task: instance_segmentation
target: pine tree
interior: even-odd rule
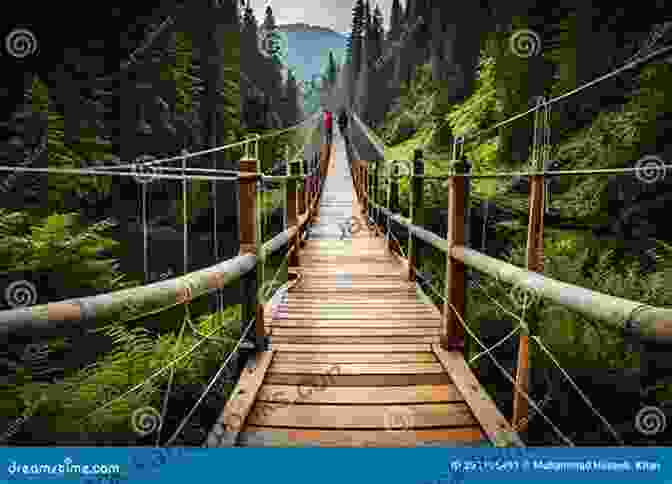
[[[332,51],[329,51],[329,58],[327,70],[327,80],[329,84],[329,87],[333,87],[336,83],[337,69],[336,63]]]
[[[363,0],[356,0],[353,10],[353,16],[351,38],[351,48],[352,72],[355,79],[357,77],[361,64],[362,35],[364,31],[365,23],[365,6]]]
[[[364,31],[367,35],[369,33],[371,28],[372,22],[372,18],[371,7],[369,1],[370,0],[366,0],[365,5],[365,12],[364,10],[365,18],[365,26]]]
[[[412,25],[412,24],[415,19],[415,0],[407,0],[406,6],[404,14],[404,21],[408,26]]]
[[[266,51],[275,62],[280,65],[283,63],[282,46],[280,36],[271,7],[267,5],[263,27],[265,39],[265,45],[264,47]]]
[[[286,87],[287,110],[286,114],[287,120],[286,119],[288,125],[295,125],[299,120],[299,102],[298,88],[295,76],[292,69],[289,69]]]
[[[373,34],[372,59],[375,60],[382,56],[383,52],[384,34],[384,21],[382,13],[378,5],[375,6],[373,17],[372,32]]]
[[[245,8],[242,21],[242,34],[243,48],[246,49],[257,48],[258,25],[252,8],[248,6]]]
[[[401,26],[403,14],[402,8],[399,0],[393,0],[391,12],[390,23],[390,29],[388,35],[388,40],[395,41],[400,39],[401,31]]]

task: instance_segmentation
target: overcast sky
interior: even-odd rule
[[[338,32],[346,32],[350,30],[354,0],[250,0],[251,4],[255,11],[255,15],[259,23],[263,22],[266,6],[271,5],[277,24],[304,23],[331,28]],[[389,28],[389,14],[393,0],[371,0],[372,10],[377,2],[383,14],[386,28]],[[403,0],[401,5],[406,4]]]

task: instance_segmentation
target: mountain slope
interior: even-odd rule
[[[307,81],[321,74],[328,61],[328,52],[332,51],[337,62],[342,63],[346,48],[346,36],[327,28],[302,24],[292,24],[277,27],[286,40],[287,50],[287,64],[294,69],[296,78],[303,81]]]

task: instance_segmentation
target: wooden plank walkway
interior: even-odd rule
[[[349,172],[342,139],[335,137],[336,142],[320,207],[305,247],[300,253],[300,276],[272,312],[267,312],[265,324],[271,340],[271,349],[257,356],[246,371],[208,439],[207,446],[372,446],[377,447],[434,445],[447,446],[480,445],[491,446],[498,433],[512,429],[475,379],[461,354],[442,350],[438,345],[442,327],[440,311],[418,299],[415,283],[404,281],[404,266],[387,251],[383,239],[374,237],[364,223],[356,224],[352,234],[344,233],[339,225],[360,213]]]

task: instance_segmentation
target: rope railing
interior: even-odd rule
[[[355,112],[351,112],[351,129],[360,135],[375,156],[367,161],[357,158],[351,160],[355,192],[369,220],[384,232],[388,250],[400,253],[399,257],[406,260],[409,282],[419,279],[419,255],[416,241],[422,241],[446,255],[446,285],[440,299],[444,301],[441,346],[450,351],[464,351],[465,330],[484,350],[477,356],[494,358],[491,352],[494,347],[486,348],[464,322],[466,295],[466,268],[473,269],[512,285],[534,300],[546,300],[608,325],[625,335],[637,338],[643,342],[670,344],[672,340],[672,309],[651,306],[556,280],[543,275],[543,225],[548,197],[545,176],[626,173],[639,171],[641,167],[631,168],[579,170],[544,170],[550,160],[550,105],[670,50],[672,46],[657,51],[579,88],[549,101],[538,97],[535,108],[495,125],[501,126],[530,113],[535,113],[531,171],[523,172],[470,174],[470,165],[462,153],[465,137],[453,140],[453,156],[449,165],[451,172],[445,175],[425,175],[421,150],[416,150],[415,161],[386,163],[384,147]],[[518,267],[468,247],[466,232],[469,199],[468,180],[472,178],[530,177],[526,268]],[[539,337],[530,335],[529,327],[519,318],[522,323],[497,344],[518,334],[519,339],[517,368],[515,381],[506,375],[514,385],[514,399],[512,424],[516,429],[527,430],[529,404],[538,410],[528,396],[529,378],[529,342],[530,338],[559,367],[563,375],[618,442],[624,444],[620,436],[560,365]],[[447,234],[444,238],[422,227],[422,207],[423,180],[448,179],[448,197]],[[409,179],[409,218],[400,214],[398,181],[401,175]],[[392,221],[407,230],[409,250],[405,251],[391,227]],[[385,188],[384,201],[379,200],[381,180]],[[400,173],[400,167],[406,167],[405,173]],[[570,445],[571,441],[560,438]]]
[[[164,445],[171,445],[179,435],[220,376],[242,347],[265,351],[267,343],[264,312],[269,290],[277,289],[278,279],[287,262],[290,267],[298,265],[298,253],[308,224],[316,211],[330,153],[319,134],[319,128],[308,129],[303,143],[320,143],[319,153],[308,163],[302,162],[299,149],[291,156],[287,149],[287,176],[266,176],[261,173],[257,149],[249,150],[249,142],[261,139],[258,134],[249,139],[238,175],[233,177],[187,175],[186,154],[176,159],[182,160],[181,175],[142,174],[139,181],[143,190],[142,213],[145,230],[145,279],[147,280],[147,262],[146,179],[177,179],[183,181],[183,210],[185,233],[184,262],[184,275],[137,287],[104,294],[0,311],[0,333],[8,340],[13,337],[30,336],[32,340],[70,334],[82,334],[83,330],[114,322],[123,323],[163,312],[179,305],[185,305],[185,317],[174,349],[178,354],[182,334],[187,327],[201,339],[197,344],[171,362],[119,396],[95,409],[83,418],[82,423],[95,414],[143,387],[148,382],[169,371],[167,392],[164,396],[161,422],[165,417],[173,381],[176,363],[190,354],[206,341],[229,343],[213,335],[230,322],[224,323],[206,334],[200,332],[192,323],[189,309],[190,302],[208,294],[217,293],[226,286],[240,280],[243,293],[242,319],[248,323],[240,338],[217,372],[205,387],[200,397]],[[187,180],[238,180],[241,186],[239,211],[240,227],[240,246],[239,255],[204,269],[188,273],[186,184]],[[282,181],[284,197],[284,208],[287,213],[285,229],[264,243],[260,221],[261,205],[260,183],[264,180]],[[264,282],[264,263],[286,246],[287,250],[270,283]],[[103,175],[102,171],[68,170],[71,174],[86,175]],[[220,173],[215,169],[191,169],[203,173]],[[216,309],[219,320],[223,310],[222,300]],[[161,427],[156,436],[158,446],[161,438]],[[248,340],[253,328],[255,337]],[[112,175],[126,175],[119,171]],[[48,172],[66,172],[52,169]]]
[[[272,255],[286,246],[291,246],[297,239],[297,234],[303,232],[314,212],[321,183],[306,183],[306,191],[301,190],[301,196],[306,198],[305,209],[295,222],[261,246],[261,252],[253,249],[261,235],[257,228],[250,230],[250,224],[256,224],[259,206],[256,202],[258,182],[263,179],[279,180],[290,186],[298,180],[312,180],[316,177],[323,178],[324,171],[318,166],[313,166],[307,174],[266,177],[255,175],[232,177],[202,177],[191,175],[151,175],[152,177],[182,180],[238,180],[240,184],[249,187],[245,195],[241,192],[241,210],[247,217],[241,217],[241,253],[235,257],[198,271],[146,285],[104,294],[0,311],[0,334],[6,337],[13,335],[27,334],[36,337],[47,337],[96,326],[114,321],[121,322],[130,321],[161,312],[186,302],[214,292],[248,275]],[[320,166],[326,162],[323,156],[319,161]],[[255,209],[250,213],[245,211],[245,207]],[[296,197],[296,192],[290,192],[288,196]],[[246,161],[258,162],[253,160],[241,160],[241,165]]]

